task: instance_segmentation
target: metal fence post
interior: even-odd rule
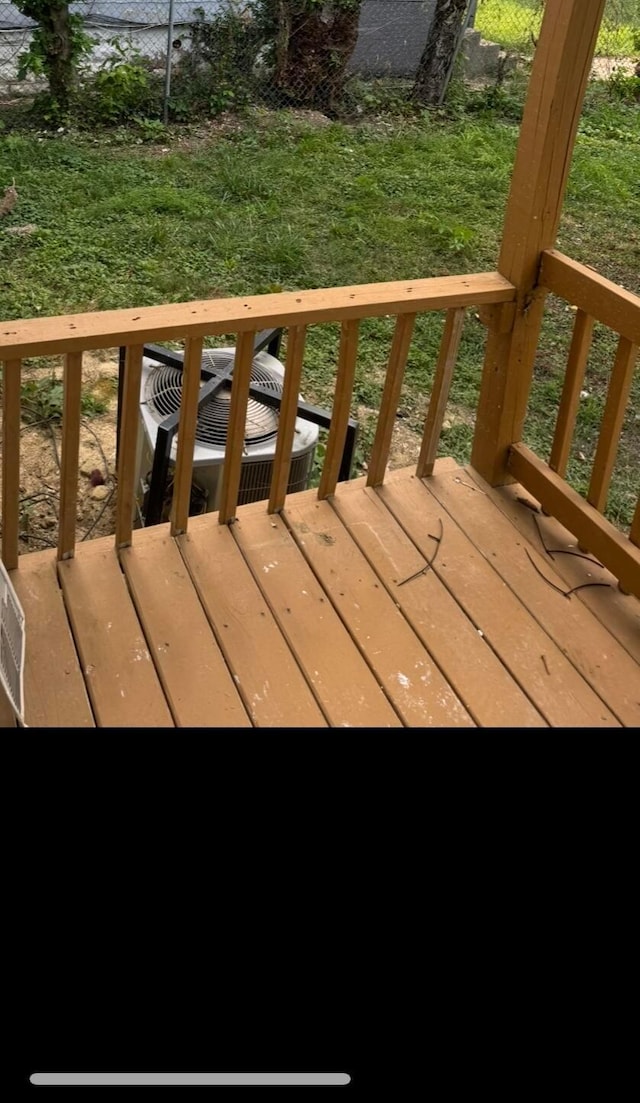
[[[174,6],[174,0],[169,0],[168,24],[167,39],[167,49],[164,92],[163,105],[163,122],[166,127],[168,121],[168,115],[171,79],[172,52],[173,46]]]
[[[469,4],[461,26],[449,68],[446,75],[438,100],[439,106],[443,103],[463,41],[465,32],[470,25],[470,21],[475,15],[477,4],[477,0],[469,0]]]

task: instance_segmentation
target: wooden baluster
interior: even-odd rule
[[[59,527],[57,558],[61,560],[73,557],[75,548],[76,517],[78,501],[78,476],[80,433],[82,378],[82,352],[69,353],[65,356],[63,382],[64,393],[63,402]]]
[[[437,453],[453,372],[457,358],[465,312],[463,307],[448,310],[439,353],[430,401],[424,428],[422,444],[416,471],[418,478],[428,477],[432,474]]]
[[[246,427],[246,418],[251,371],[254,355],[254,345],[255,335],[253,331],[240,333],[237,343],[234,364],[227,440],[222,479],[219,513],[219,524],[227,524],[234,520],[236,514]]]
[[[625,410],[630,391],[638,347],[622,336],[619,341],[604,411],[587,499],[598,511],[603,512],[606,505],[612,473],[616,457]]]
[[[12,570],[18,566],[19,546],[20,447],[21,359],[13,359],[4,362],[2,386],[3,395],[2,456],[2,557],[6,570]]]
[[[408,354],[415,324],[416,314],[404,314],[397,317],[384,386],[377,427],[368,468],[367,486],[378,486],[382,484],[388,459]]]
[[[550,457],[549,466],[563,477],[565,476],[574,432],[581,391],[584,379],[587,361],[591,345],[594,319],[580,309],[576,316],[568,358],[565,378]]]
[[[133,517],[136,473],[135,466],[139,420],[140,389],[143,353],[143,345],[129,345],[126,350],[121,413],[121,420],[117,475],[118,481],[116,519],[116,548],[128,547],[132,542]]]
[[[177,536],[187,531],[192,482],[193,460],[197,428],[198,396],[200,391],[203,341],[202,337],[186,338],[183,365],[181,399],[177,441],[177,450],[171,511],[171,536]]]
[[[280,410],[278,431],[268,511],[272,513],[280,511],[285,503],[291,460],[299,394],[306,333],[306,326],[295,326],[288,329],[286,363],[284,384]]]
[[[640,547],[640,499],[638,499],[635,510],[630,530],[629,539],[630,537],[631,542]]]
[[[358,346],[359,320],[342,321],[338,368],[331,421],[324,463],[318,490],[318,499],[324,499],[335,493],[347,432],[353,388]]]

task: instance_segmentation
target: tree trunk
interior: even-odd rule
[[[469,0],[437,0],[435,11],[427,40],[418,68],[411,96],[413,101],[429,106],[437,106],[442,101],[459,42],[466,12],[469,6]]]
[[[74,84],[75,72],[73,63],[70,16],[69,8],[67,2],[52,6],[51,17],[51,49],[48,56],[49,60],[48,76],[51,95],[64,113],[68,110],[70,97]]]
[[[276,59],[275,84],[287,98],[298,105],[316,108],[325,111],[335,109],[343,90],[347,65],[357,41],[361,0],[330,0],[321,8],[310,0],[278,0],[278,30],[275,55]]]
[[[37,22],[38,26],[34,34],[34,39],[38,39],[42,55],[42,64],[48,80],[51,97],[56,103],[61,115],[67,112],[75,78],[73,32],[68,0],[22,0],[17,6],[23,13]]]

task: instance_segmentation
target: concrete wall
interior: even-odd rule
[[[424,47],[433,17],[436,0],[365,0],[361,10],[358,40],[349,64],[349,72],[366,76],[414,77]]]

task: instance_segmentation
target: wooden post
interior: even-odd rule
[[[332,415],[324,462],[318,489],[318,498],[322,500],[334,494],[340,469],[340,464],[346,438],[355,374],[359,332],[359,320],[350,320],[342,323],[338,366]]]
[[[61,560],[73,557],[75,547],[76,517],[78,505],[78,479],[82,384],[82,352],[67,354],[65,358],[63,382],[64,389],[63,398],[61,478],[60,483],[60,510],[57,559]]]
[[[12,570],[18,566],[19,548],[20,449],[21,359],[12,359],[4,362],[2,381],[3,422],[2,429],[2,557],[6,570]]]
[[[578,309],[575,322],[555,431],[549,462],[549,466],[561,476],[565,476],[570,453],[580,400],[580,392],[584,379],[592,338],[594,318]]]
[[[136,471],[135,464],[139,423],[139,409],[143,351],[143,345],[129,345],[126,350],[125,361],[124,390],[122,404],[121,432],[117,470],[118,487],[117,492],[116,525],[115,541],[117,549],[130,546],[132,539]]]
[[[452,308],[447,313],[433,385],[432,391],[424,427],[421,449],[415,474],[420,478],[432,476],[436,458],[454,369],[457,358],[466,308]]]
[[[393,340],[391,347],[377,427],[368,468],[367,486],[376,487],[382,485],[390,450],[407,359],[416,319],[416,314],[405,314],[397,317]]]
[[[638,348],[625,338],[620,337],[603,416],[592,472],[587,501],[602,513],[605,509],[625,412],[633,378],[634,368],[638,353]]]
[[[249,331],[239,334],[235,352],[226,446],[221,488],[218,520],[220,524],[228,524],[235,519],[237,507],[241,475],[242,458],[244,447],[249,390],[254,354],[255,332]]]
[[[188,337],[185,342],[180,413],[171,513],[171,535],[175,536],[187,532],[192,482],[194,452],[197,428],[198,398],[200,391],[203,341],[201,337]]]
[[[269,513],[279,512],[284,507],[290,471],[302,369],[306,332],[306,326],[292,326],[288,330],[285,375],[281,405],[268,509]]]
[[[574,142],[604,7],[606,0],[547,0],[539,41],[536,50],[511,184],[498,266],[499,272],[517,287],[516,312],[512,331],[508,335],[489,329],[471,460],[473,467],[493,486],[512,481],[507,469],[508,447],[521,439],[543,311],[545,291],[537,285],[542,250],[553,247],[556,238]]]

